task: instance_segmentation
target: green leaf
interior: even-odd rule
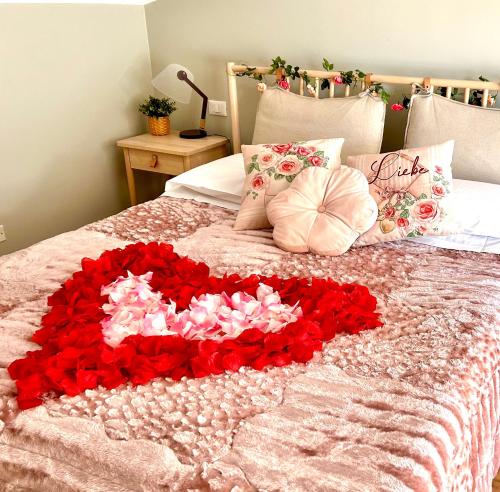
[[[285,178],[285,175],[278,173],[277,172],[274,176],[275,181],[276,180],[280,180]]]
[[[295,176],[290,176],[289,174],[287,177],[286,175],[286,180],[290,183],[294,180]]]
[[[418,197],[419,200],[424,199],[428,198],[426,197],[428,196],[424,193],[420,193],[422,194]]]
[[[323,58],[323,60],[322,67],[327,71],[332,71],[334,67],[334,65],[329,62],[326,58]]]
[[[143,104],[139,105],[139,111],[147,116],[152,117],[165,117],[169,115],[176,110],[175,101],[169,98],[158,98],[151,96],[147,99]]]
[[[408,218],[409,216],[409,211],[406,209],[405,209],[400,213],[400,217],[403,218]]]

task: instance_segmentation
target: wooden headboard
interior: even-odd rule
[[[386,75],[368,73],[361,84],[361,91],[375,83],[408,86],[413,94],[418,86],[425,88],[428,92],[433,92],[435,87],[446,87],[446,98],[451,98],[453,88],[464,89],[463,102],[468,104],[471,89],[482,90],[482,107],[487,107],[489,91],[500,91],[500,83],[494,82],[485,82],[478,80],[464,80],[444,79],[429,77]],[[233,153],[240,152],[241,144],[238,97],[237,90],[237,74],[241,74],[248,70],[248,65],[238,65],[230,61],[227,65],[227,73],[231,119]],[[318,98],[320,93],[320,84],[323,79],[331,79],[340,74],[340,72],[313,70],[306,69],[299,72],[302,73],[307,72],[308,77],[314,81],[315,96],[309,96]],[[349,96],[351,89],[349,85],[337,86],[331,82],[328,92],[328,97]],[[269,76],[270,67],[256,67],[252,72]],[[302,76],[299,80],[299,94],[304,95],[304,81]]]

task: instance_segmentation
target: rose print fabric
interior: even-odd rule
[[[266,205],[279,193],[287,188],[294,179],[302,170],[312,167],[321,167],[333,170],[340,168],[340,154],[344,138],[327,139],[281,144],[243,145],[242,150],[246,174],[241,206],[234,226],[235,230],[254,229],[259,229],[271,227],[265,211]]]
[[[429,235],[445,235],[460,232],[461,228],[459,219],[454,212],[452,194],[452,175],[451,166],[454,142],[448,141],[443,144],[382,154],[371,154],[349,157],[346,164],[363,172],[368,180],[371,194],[378,204],[378,216],[375,225],[356,241],[356,245],[367,245],[379,242]]]

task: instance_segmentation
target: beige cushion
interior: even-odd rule
[[[277,194],[287,188],[294,179],[300,172],[309,167],[323,167],[331,170],[340,168],[340,153],[344,139],[326,139],[284,144],[244,145],[242,147],[246,177],[244,185],[241,206],[234,226],[235,230],[269,228],[270,224],[267,217],[265,207]]]
[[[386,105],[378,99],[367,96],[362,96],[317,99],[310,97],[302,96],[275,88],[265,90],[262,95],[258,107],[252,144],[332,138],[344,138],[345,142],[342,151],[342,162],[346,161],[347,156],[351,155],[380,152],[383,134]]]
[[[453,158],[453,177],[463,179],[500,184],[500,110],[496,109],[472,106],[435,95],[419,95],[413,97],[408,119],[406,132],[405,147],[411,148],[436,144],[451,139],[455,140],[455,148]]]
[[[288,189],[280,193],[267,205],[267,213],[270,221],[274,226],[273,237],[277,245],[282,249],[293,252],[311,252],[322,255],[335,256],[345,253],[357,238],[374,224],[378,211],[376,202],[370,195],[366,178],[362,173],[354,169],[344,166],[333,172],[323,168],[308,168],[297,177]]]
[[[432,235],[446,235],[461,231],[457,208],[451,197],[453,183],[451,169],[453,150],[453,141],[448,141],[443,144],[382,154],[354,156],[348,158],[348,165],[358,169],[367,177],[371,195],[376,200],[378,207],[377,221],[370,230],[361,236],[355,244],[360,245],[367,245],[385,241]]]

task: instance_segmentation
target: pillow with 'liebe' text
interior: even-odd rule
[[[359,246],[368,245],[380,242],[431,235],[447,235],[461,232],[460,221],[451,196],[453,184],[451,166],[454,145],[454,141],[450,140],[442,144],[418,148],[408,149],[382,154],[370,154],[348,157],[346,164],[361,171],[368,180],[370,193],[378,204],[378,215],[377,220],[370,230],[360,236],[355,244]]]

